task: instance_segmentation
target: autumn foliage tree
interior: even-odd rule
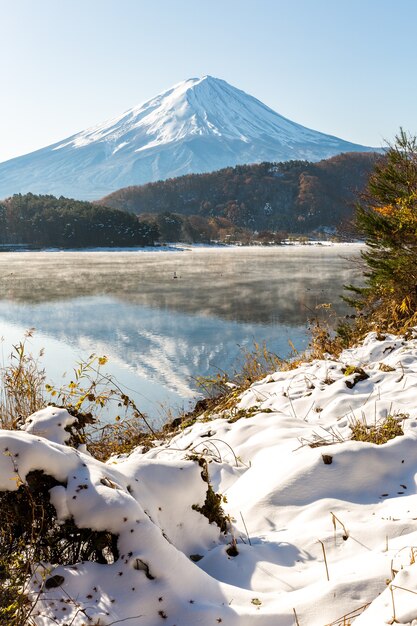
[[[365,266],[365,286],[360,288],[349,286],[356,296],[350,301],[362,310],[362,319],[382,329],[400,330],[417,323],[417,139],[401,129],[393,144],[388,145],[384,158],[377,162],[375,169],[369,180],[368,191],[357,208],[356,219],[358,228],[364,235],[367,247],[362,256]]]

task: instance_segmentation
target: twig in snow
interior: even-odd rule
[[[314,400],[311,405],[306,414],[304,418],[304,421],[306,421],[309,414],[315,403],[315,400]]]
[[[389,624],[393,624],[397,622],[396,617],[395,605],[394,598],[393,588],[391,584],[389,587],[391,593],[392,607],[393,611],[393,615],[392,620],[390,620]]]
[[[199,445],[206,444],[210,444],[214,447],[217,452],[219,459],[220,462],[222,462],[222,458],[219,450],[217,446],[213,443],[214,441],[219,442],[223,444],[229,448],[233,455],[235,462],[235,466],[239,468],[239,462],[237,457],[232,447],[225,441],[221,439],[215,438],[211,438],[209,439],[208,439],[204,442],[200,442],[195,445],[191,450],[195,450]]]
[[[401,361],[399,361],[399,364],[401,368],[402,372],[401,376],[397,379],[394,381],[398,383],[402,381],[405,375],[405,371],[403,365]]]
[[[332,516],[332,519],[335,533],[336,534],[336,526],[336,522],[337,522],[342,526],[343,530],[344,533],[343,538],[346,542],[349,536],[349,532],[346,528],[342,521],[332,512],[330,512]],[[336,540],[336,535],[335,538]]]
[[[248,532],[246,524],[244,519],[243,516],[242,512],[240,512],[240,515],[246,532],[248,540],[250,546],[252,545],[251,542]]]
[[[143,615],[136,615],[138,616],[134,616],[126,618],[125,618],[111,622],[110,622],[108,626],[112,626],[115,624],[117,624],[131,620],[136,619],[143,617]]]
[[[290,403],[291,409],[293,413],[295,419],[298,419],[294,409],[293,403],[290,395],[288,390],[287,395],[288,399]]]
[[[322,549],[324,560],[326,571],[327,578],[328,582],[330,580],[329,575],[327,560],[325,548],[324,543],[320,540],[318,540],[322,547]]]

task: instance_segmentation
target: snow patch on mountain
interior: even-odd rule
[[[304,127],[281,116],[255,98],[219,79],[208,76],[186,80],[148,101],[129,110],[117,117],[83,131],[55,144],[32,153],[0,164],[0,198],[17,192],[50,193],[88,199],[98,198],[122,187],[193,173],[201,173],[239,164],[266,161],[284,161],[294,159],[320,160],[343,152],[372,150]]]

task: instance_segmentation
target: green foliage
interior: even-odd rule
[[[352,286],[347,287],[353,295],[348,301],[362,311],[362,319],[358,318],[354,325],[365,332],[372,328],[398,331],[415,323],[417,307],[417,138],[409,135],[401,129],[393,145],[388,146],[384,159],[378,162],[370,179],[368,191],[357,209],[356,219],[358,227],[365,237],[367,248],[362,255],[365,267],[364,272],[366,283],[363,288]]]
[[[152,245],[159,235],[158,231],[154,224],[138,220],[137,217],[127,212],[83,201],[78,201],[62,197],[58,198],[51,195],[36,195],[29,193],[25,195],[17,194],[3,201],[0,207],[0,244],[29,244],[37,246],[77,247],[90,246],[125,246]]]

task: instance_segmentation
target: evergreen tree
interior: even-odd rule
[[[17,244],[23,243],[38,246],[80,247],[87,246],[132,246],[153,245],[159,236],[157,225],[144,221],[139,221],[138,217],[128,212],[82,201],[47,195],[36,195],[29,193],[24,195],[17,194],[5,200],[0,206],[0,243]]]
[[[365,237],[367,247],[362,256],[365,266],[365,286],[361,288],[351,286],[347,288],[356,293],[356,299],[347,299],[362,310],[362,327],[365,320],[375,327],[397,330],[417,322],[417,139],[401,129],[394,143],[387,148],[384,157],[379,160],[369,181],[368,190],[356,212],[356,224]]]

